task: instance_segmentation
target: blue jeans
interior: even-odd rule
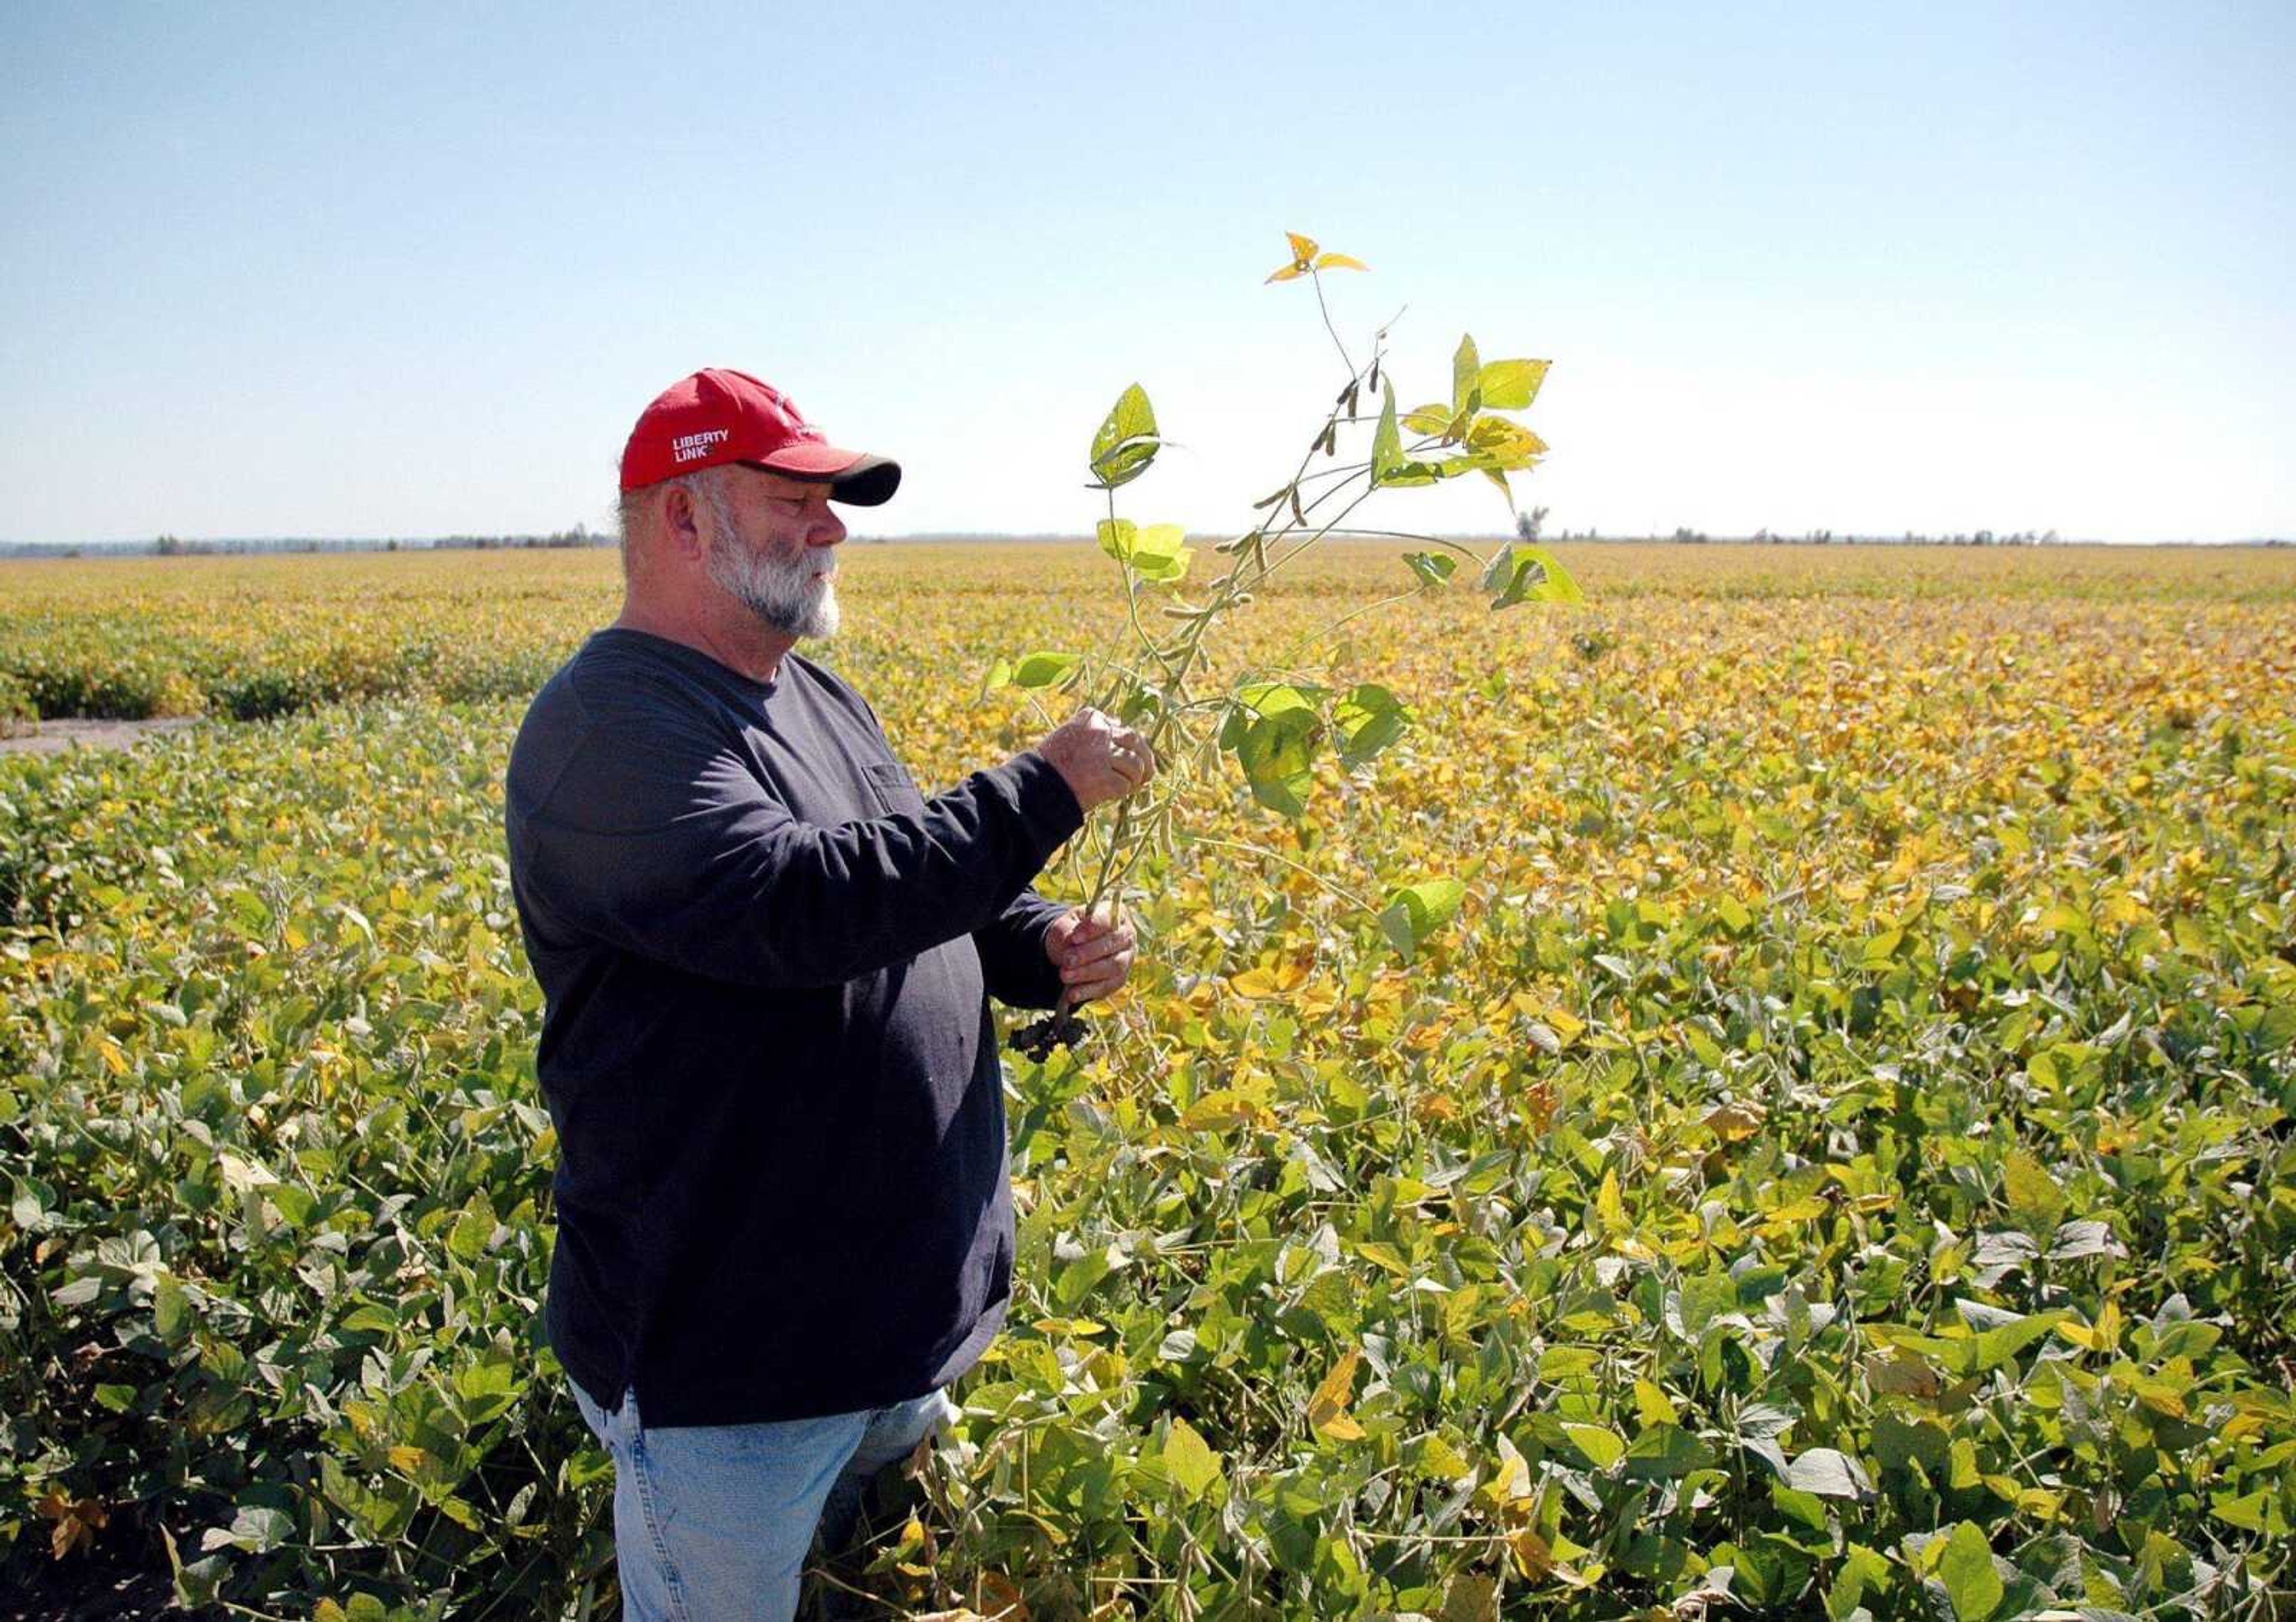
[[[818,1525],[832,1544],[850,1535],[868,1478],[947,1424],[958,1412],[942,1391],[880,1409],[806,1420],[727,1426],[644,1428],[633,1388],[610,1416],[575,1382],[570,1382],[583,1417],[611,1456],[615,1470],[614,1517],[617,1558],[626,1622],[785,1622],[795,1614],[805,1561]]]

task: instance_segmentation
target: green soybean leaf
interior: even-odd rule
[[[1787,1480],[1793,1489],[1820,1497],[1857,1500],[1872,1488],[1865,1471],[1853,1458],[1833,1449],[1820,1447],[1807,1450],[1792,1460]]]
[[[1373,442],[1370,473],[1372,484],[1376,487],[1391,482],[1391,475],[1404,465],[1392,384],[1382,381],[1382,408]]]
[[[1137,531],[1132,538],[1128,562],[1142,579],[1160,583],[1171,583],[1185,577],[1193,552],[1185,546],[1185,531],[1179,524],[1154,524]]]
[[[2292,1528],[2281,1508],[2276,1492],[2269,1487],[2259,1487],[2244,1495],[2217,1494],[2211,1501],[2211,1511],[2215,1517],[2234,1527],[2279,1538],[2287,1538]]]
[[[1487,409],[1516,410],[1529,408],[1543,383],[1551,362],[1541,359],[1503,359],[1484,364],[1480,369],[1480,388],[1482,407]]]
[[[1456,416],[1470,416],[1483,404],[1480,388],[1481,368],[1476,347],[1471,335],[1463,335],[1454,357],[1454,386],[1452,408]]]
[[[1203,1438],[1185,1419],[1174,1418],[1161,1453],[1166,1469],[1177,1486],[1190,1500],[1201,1499],[1222,1477],[1218,1460]]]
[[[1627,1444],[1616,1432],[1604,1426],[1565,1421],[1562,1425],[1562,1431],[1596,1470],[1608,1470],[1626,1455]]]
[[[1039,688],[1055,686],[1067,680],[1079,667],[1081,661],[1078,655],[1039,650],[1024,655],[1012,669],[1009,679],[1012,685],[1024,688]]]
[[[182,1339],[187,1332],[192,1316],[189,1297],[180,1283],[175,1278],[163,1276],[160,1280],[153,1297],[155,1331],[162,1340],[173,1344]]]
[[[1431,879],[1404,886],[1396,891],[1378,919],[1384,935],[1407,958],[1411,958],[1430,937],[1457,913],[1466,889],[1460,880]]]
[[[1308,794],[1312,786],[1312,766],[1323,733],[1322,720],[1310,707],[1261,714],[1245,725],[1234,748],[1256,801],[1295,820],[1306,815]]]
[[[1950,1534],[1938,1571],[1958,1622],[1982,1622],[1999,1607],[2006,1591],[1995,1567],[1989,1543],[1982,1530],[1972,1522],[1960,1521]]]
[[[1646,1480],[1675,1479],[1713,1464],[1716,1459],[1710,1447],[1696,1436],[1678,1425],[1661,1423],[1644,1428],[1628,1448],[1624,1463],[1624,1473],[1629,1478]]]
[[[2013,1362],[2025,1349],[2046,1337],[2057,1323],[2070,1315],[2066,1311],[2058,1309],[2020,1318],[1967,1338],[1944,1341],[1943,1360],[1953,1371],[1964,1376],[1986,1373]]]
[[[1097,488],[1109,489],[1119,487],[1145,472],[1161,444],[1152,408],[1144,391],[1136,382],[1123,391],[1093,438],[1089,464]]]
[[[2012,1149],[2006,1159],[2005,1169],[2005,1193],[2011,1213],[2025,1224],[2045,1231],[2053,1231],[2062,1218],[2067,1196],[2048,1171],[2034,1157],[2021,1149]]]
[[[1583,602],[1583,593],[1553,554],[1542,548],[1515,541],[1502,548],[1485,569],[1480,584],[1492,595],[1491,609],[1503,609],[1527,601],[1558,602]]]
[[[1446,584],[1456,571],[1458,560],[1449,555],[1414,552],[1405,555],[1404,561],[1416,578],[1427,587],[1439,588]]]
[[[1366,763],[1401,737],[1411,724],[1412,713],[1388,687],[1376,684],[1360,684],[1339,702],[1335,713],[1341,758],[1350,768]]]
[[[250,1553],[266,1553],[292,1541],[297,1530],[293,1517],[286,1511],[276,1508],[249,1506],[237,1509],[229,1535],[230,1544]]]
[[[1129,561],[1134,553],[1136,528],[1132,521],[1122,519],[1101,520],[1096,526],[1096,535],[1100,548],[1106,555],[1120,562]]]
[[[1239,701],[1255,714],[1263,717],[1274,717],[1294,712],[1314,714],[1315,707],[1306,691],[1297,685],[1286,683],[1257,683],[1244,685],[1238,692]]]
[[[1868,1593],[1887,1589],[1892,1578],[1892,1568],[1887,1555],[1852,1541],[1844,1551],[1841,1568],[1825,1594],[1825,1609],[1832,1622],[1848,1622]]]

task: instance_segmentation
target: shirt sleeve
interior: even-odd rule
[[[726,741],[701,725],[660,717],[645,725],[603,723],[587,731],[537,804],[510,806],[515,868],[541,920],[697,975],[772,990],[831,986],[876,971],[998,922],[1011,902],[1082,822],[1077,800],[1054,767],[1032,751],[970,777],[913,812],[822,827],[797,820]]]
[[[1032,890],[1023,890],[990,924],[974,931],[972,936],[982,967],[984,983],[990,995],[1014,1008],[1049,1009],[1056,1005],[1062,987],[1057,970],[1046,953],[1045,936],[1051,923],[1070,909],[1045,899]]]

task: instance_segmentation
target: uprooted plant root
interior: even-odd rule
[[[1046,1016],[1012,1031],[1007,1039],[1007,1047],[1041,1064],[1061,1047],[1078,1047],[1089,1028],[1084,1021],[1071,1013],[1062,1012]]]

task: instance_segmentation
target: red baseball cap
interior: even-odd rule
[[[890,498],[901,481],[900,466],[889,458],[832,447],[819,430],[805,422],[791,400],[748,373],[711,367],[683,378],[659,395],[642,413],[626,445],[620,465],[620,489],[626,493],[687,473],[734,462],[756,465],[798,478],[827,481],[832,499],[856,505],[880,505]]]

